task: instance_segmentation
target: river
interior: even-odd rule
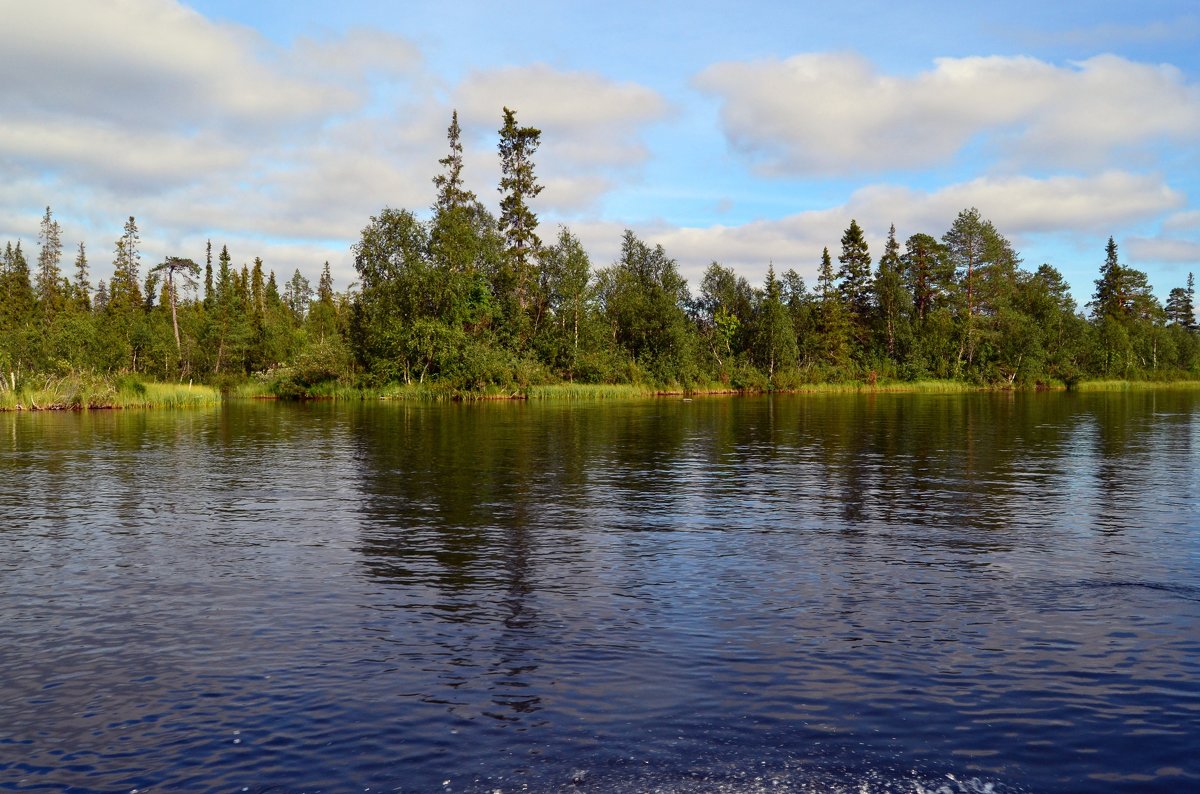
[[[1099,394],[829,395],[537,404],[235,403],[208,410],[0,415],[0,790],[74,791],[807,792],[1144,792],[1200,790],[1200,393],[1132,392]]]

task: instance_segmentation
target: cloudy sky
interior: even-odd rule
[[[467,184],[494,208],[498,202],[495,144],[503,105],[543,133],[535,162],[545,190],[535,203],[547,239],[564,223],[583,239],[598,267],[612,262],[624,227],[665,248],[692,282],[713,259],[758,282],[769,262],[811,278],[824,245],[835,252],[851,217],[866,229],[876,257],[891,222],[902,240],[917,231],[941,236],[961,209],[974,205],[1014,242],[1029,267],[1054,263],[1086,302],[1109,235],[1116,238],[1124,261],[1146,271],[1161,297],[1200,268],[1200,11],[1193,2],[982,3],[802,2],[424,2],[173,0],[4,1],[5,36],[0,51],[0,242],[20,239],[34,253],[39,219],[48,204],[64,228],[65,246],[87,243],[95,279],[109,276],[114,244],[128,215],[137,216],[147,264],[173,254],[202,260],[205,240],[227,245],[237,264],[261,257],[276,273],[316,275],[328,259],[341,289],[354,279],[350,247],[369,218],[385,206],[427,211],[452,108],[465,128]]]

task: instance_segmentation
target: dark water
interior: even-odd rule
[[[947,792],[1200,791],[1200,394],[1157,394],[783,397],[579,405],[237,405],[207,412],[107,412],[0,416],[0,791],[378,791]]]

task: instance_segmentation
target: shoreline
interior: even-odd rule
[[[1200,390],[1200,380],[1152,381],[1082,381],[1069,386],[1063,383],[1027,385],[981,384],[937,380],[870,383],[859,381],[808,384],[788,389],[738,389],[717,385],[697,388],[644,386],[625,384],[556,384],[533,386],[518,390],[510,389],[467,392],[439,388],[429,384],[392,385],[380,388],[361,388],[324,384],[309,395],[281,397],[252,382],[225,393],[212,386],[146,382],[118,383],[102,379],[60,380],[35,388],[0,391],[0,412],[27,412],[191,408],[218,405],[228,400],[261,400],[299,402],[336,401],[374,401],[397,402],[617,401],[634,399],[839,394],[937,394],[1065,392],[1089,393],[1170,390]]]

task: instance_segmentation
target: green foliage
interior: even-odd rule
[[[207,382],[231,394],[243,387],[280,397],[397,396],[407,399],[464,399],[532,394],[567,381],[594,395],[709,390],[879,389],[937,381],[959,388],[1041,388],[1099,378],[1139,383],[1200,379],[1200,347],[1192,275],[1160,304],[1143,273],[1120,263],[1115,240],[1109,240],[1087,317],[1080,313],[1061,274],[1047,263],[1028,271],[1011,243],[975,208],[961,211],[941,238],[918,231],[900,245],[893,226],[873,274],[864,230],[852,219],[841,239],[838,271],[826,247],[811,292],[793,269],[777,277],[772,264],[760,288],[714,261],[703,274],[695,299],[666,250],[625,231],[618,260],[596,272],[580,240],[564,226],[552,244],[543,247],[529,202],[541,192],[532,166],[541,131],[519,125],[506,107],[500,137],[502,212],[498,220],[464,187],[461,131],[453,114],[430,217],[388,207],[370,219],[352,249],[358,286],[338,293],[328,261],[313,284],[298,269],[281,284],[260,258],[238,265],[224,244],[214,264],[212,242],[206,245],[201,289],[201,266],[185,256],[171,256],[142,275],[138,224],[130,216],[115,246],[111,275],[92,292],[86,249],[80,244],[71,281],[61,275],[62,232],[48,207],[42,219],[36,268],[31,268],[20,241],[6,243],[0,263],[0,401],[70,406],[176,399],[154,394],[154,381]]]

